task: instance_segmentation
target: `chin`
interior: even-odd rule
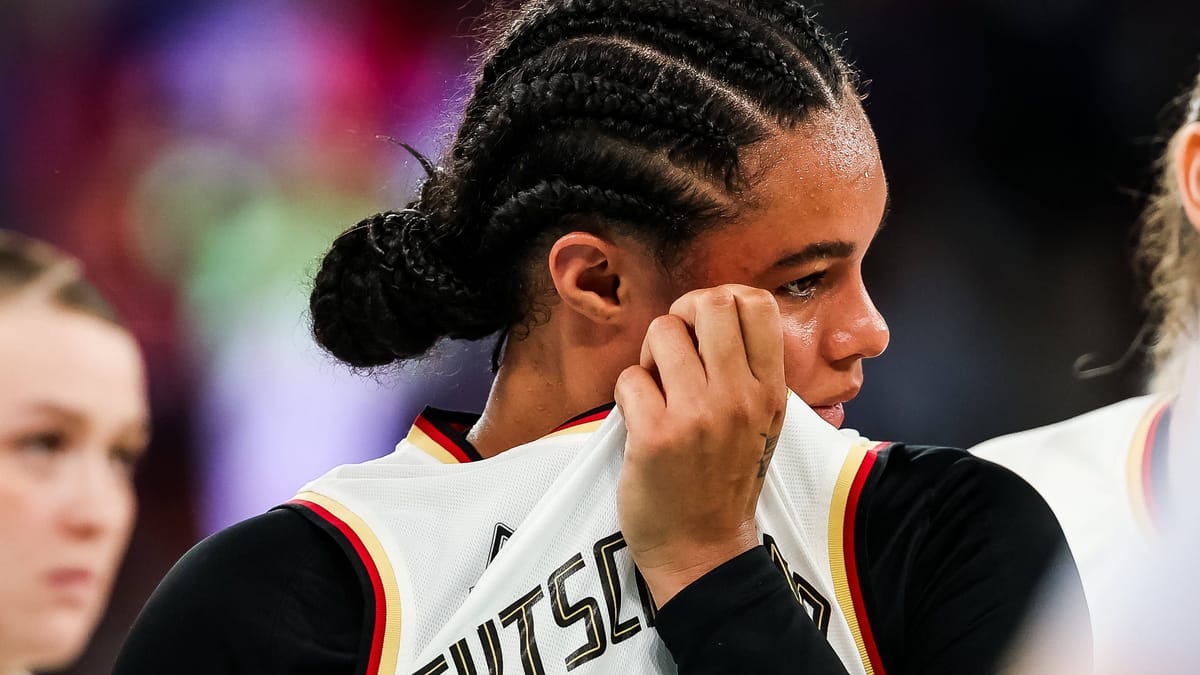
[[[75,662],[85,649],[98,621],[93,612],[74,611],[76,612],[58,612],[40,622],[29,622],[27,635],[30,639],[27,649],[23,650],[29,657],[25,667],[35,670],[58,670],[68,666]]]

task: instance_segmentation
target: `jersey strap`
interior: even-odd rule
[[[864,440],[850,449],[840,471],[834,488],[829,515],[829,556],[836,598],[849,626],[856,643],[861,661],[868,675],[886,675],[867,615],[857,566],[855,532],[856,514],[863,487],[878,456],[878,451],[892,444]]]
[[[1167,460],[1168,427],[1171,411],[1170,398],[1163,398],[1152,405],[1142,418],[1135,432],[1128,452],[1127,469],[1128,492],[1130,496],[1132,508],[1139,523],[1146,532],[1156,532],[1160,516],[1160,503],[1165,482],[1162,478]]]
[[[305,509],[337,532],[353,551],[370,581],[372,597],[366,598],[371,616],[371,642],[365,675],[392,675],[396,670],[400,643],[401,607],[396,576],[380,541],[365,521],[339,502],[321,494],[305,491],[290,500],[287,505]]]

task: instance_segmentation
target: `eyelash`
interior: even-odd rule
[[[28,435],[18,441],[18,447],[23,450],[46,455],[54,455],[63,451],[66,447],[66,435],[55,432],[42,432]],[[139,448],[118,446],[111,449],[109,457],[121,470],[131,476],[135,473],[143,454]]]
[[[65,436],[59,433],[53,432],[43,432],[30,435],[21,439],[18,444],[22,449],[48,453],[52,454],[62,450],[65,445]]]
[[[140,463],[142,452],[136,449],[123,447],[117,447],[112,450],[111,458],[120,465],[120,467],[132,475]]]
[[[820,283],[826,275],[826,271],[821,271],[787,283],[780,287],[780,291],[784,294],[791,297],[802,299],[809,299],[814,295]]]

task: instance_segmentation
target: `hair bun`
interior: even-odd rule
[[[440,231],[426,214],[411,206],[405,209],[374,214],[345,231],[334,242],[316,276],[310,302],[313,333],[318,344],[340,360],[354,367],[373,367],[421,356],[443,337],[478,339],[496,332],[504,326],[488,312],[489,300],[463,283],[450,268],[435,246]]]

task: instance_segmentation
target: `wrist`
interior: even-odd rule
[[[645,556],[635,556],[635,561],[657,608],[661,608],[681,591],[713,570],[759,545],[756,537],[740,537],[735,540],[724,542],[718,546],[703,546],[693,545],[670,551],[657,551],[653,557],[662,562],[644,562]]]

